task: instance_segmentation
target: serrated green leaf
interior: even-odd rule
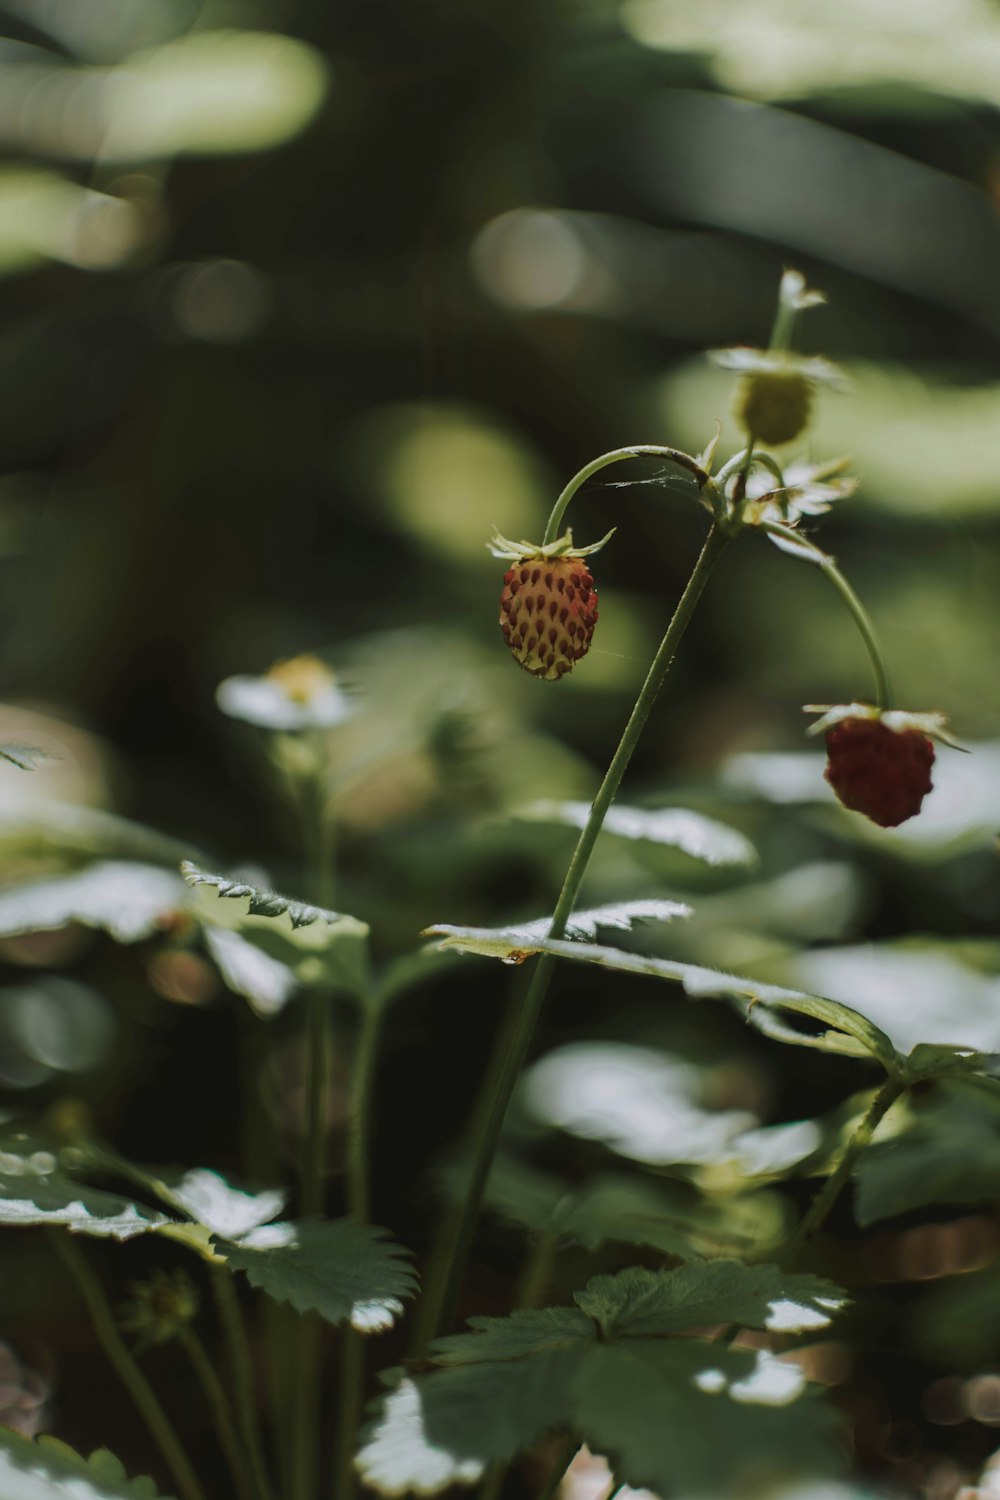
[[[837,1287],[817,1277],[789,1273],[774,1265],[748,1266],[738,1261],[720,1259],[659,1272],[631,1267],[612,1276],[595,1276],[575,1299],[579,1307],[599,1324],[605,1337],[664,1335],[713,1324],[730,1324],[779,1332],[809,1332],[826,1326],[847,1300]]]
[[[759,857],[750,842],[737,830],[704,815],[685,808],[667,808],[645,809],[624,806],[616,803],[609,809],[602,826],[602,833],[632,840],[640,840],[669,846],[712,866],[754,865]],[[582,830],[589,817],[591,804],[575,801],[538,801],[516,814],[526,820],[556,823]]]
[[[157,1230],[169,1222],[164,1216],[119,1196],[83,1185],[71,1179],[61,1168],[55,1154],[26,1136],[11,1131],[0,1138],[0,1225],[62,1225],[74,1232],[122,1240]]]
[[[300,1313],[315,1311],[333,1325],[348,1321],[361,1333],[377,1333],[391,1327],[403,1310],[402,1301],[415,1293],[416,1280],[404,1247],[393,1241],[385,1230],[349,1219],[333,1221],[313,1220],[267,1225],[243,1235],[238,1243],[218,1238],[214,1247],[234,1269],[246,1274],[251,1284],[279,1302],[287,1302]]]
[[[58,929],[72,922],[107,931],[117,942],[132,943],[147,938],[186,904],[185,884],[172,872],[154,865],[112,861],[96,863],[77,873],[0,891],[0,937]]]
[[[683,1184],[645,1180],[619,1173],[603,1173],[574,1185],[501,1152],[495,1160],[486,1188],[485,1205],[499,1216],[539,1233],[575,1241],[588,1251],[596,1251],[609,1242],[648,1246],[683,1260],[728,1252],[745,1252],[761,1241],[761,1224],[752,1202],[731,1197],[717,1203],[705,1199]],[[449,1188],[455,1198],[466,1192],[467,1169],[458,1163],[448,1173]]]
[[[187,860],[180,868],[192,891],[192,902],[197,915],[207,924],[241,934],[291,970],[301,984],[329,992],[347,992],[356,996],[366,993],[369,983],[368,926],[358,919],[264,891],[249,884],[202,870]]]
[[[650,1488],[659,1494],[713,1497],[779,1490],[783,1483],[803,1474],[836,1474],[844,1465],[834,1440],[837,1418],[832,1410],[807,1394],[800,1370],[764,1350],[755,1354],[692,1340],[632,1339],[594,1347],[580,1368],[571,1393],[573,1422],[593,1450],[608,1455],[616,1475],[633,1487]]]
[[[495,929],[488,929],[439,924],[426,928],[425,935],[442,937],[439,947],[467,954],[500,958],[504,962],[517,963],[545,949],[552,918],[544,917]],[[691,915],[691,908],[683,903],[660,899],[637,899],[575,912],[566,925],[569,938],[594,937],[600,928],[630,929],[636,922],[663,921]]]
[[[373,1405],[374,1418],[363,1433],[356,1465],[365,1483],[384,1495],[434,1495],[454,1484],[474,1485],[492,1462],[509,1460],[548,1428],[564,1421],[569,1403],[568,1386],[579,1364],[580,1352],[576,1345],[543,1350],[519,1360],[463,1364],[417,1380],[405,1379],[391,1392]]]
[[[806,1386],[800,1370],[765,1351],[754,1354],[692,1337],[663,1337],[656,1322],[687,1330],[706,1310],[748,1306],[758,1326],[765,1326],[770,1307],[796,1309],[779,1326],[816,1326],[830,1315],[820,1298],[840,1296],[823,1282],[786,1275],[776,1267],[746,1268],[733,1263],[715,1296],[654,1309],[645,1283],[628,1279],[637,1276],[664,1281],[681,1273],[624,1272],[620,1278],[596,1278],[577,1301],[598,1304],[609,1313],[604,1328],[580,1310],[561,1308],[519,1312],[506,1319],[476,1319],[475,1332],[440,1340],[429,1353],[436,1371],[405,1380],[374,1404],[356,1463],[364,1480],[384,1495],[434,1494],[454,1483],[474,1484],[490,1463],[509,1460],[551,1427],[569,1427],[597,1451],[611,1454],[617,1475],[636,1485],[655,1485],[663,1494],[737,1495],[755,1481],[837,1469],[837,1458],[829,1438],[836,1418],[816,1402],[799,1400]],[[711,1268],[684,1267],[692,1283]],[[748,1278],[734,1291],[738,1273]]]
[[[991,1079],[949,1078],[936,1081],[927,1092],[910,1096],[896,1104],[887,1119],[897,1130],[891,1139],[875,1140],[860,1157],[856,1171],[855,1213],[861,1227],[928,1205],[993,1203],[1000,1194],[1000,1084]]]
[[[121,1463],[106,1449],[99,1449],[87,1459],[63,1442],[47,1436],[31,1441],[10,1429],[0,1428],[0,1494],[7,1500],[163,1500],[152,1480],[145,1476],[129,1480]]]
[[[434,1362],[444,1366],[492,1361],[516,1360],[528,1355],[590,1343],[594,1336],[592,1321],[577,1308],[550,1307],[541,1309],[519,1309],[504,1318],[476,1316],[467,1319],[475,1334],[459,1334],[438,1339],[433,1346]]]
[[[454,927],[429,928],[429,932],[446,934],[444,946],[516,963],[541,952],[610,969],[680,982],[691,998],[725,998],[733,1002],[751,1025],[777,1041],[858,1057],[874,1057],[889,1071],[898,1072],[903,1065],[887,1035],[865,1017],[846,1005],[811,994],[678,961],[637,954],[590,943],[532,937],[527,944],[520,942],[515,928],[504,931]],[[821,1032],[809,1032],[792,1027],[783,1018],[783,1012],[821,1022],[827,1029]]]

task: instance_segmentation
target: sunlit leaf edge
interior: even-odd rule
[[[514,930],[466,928],[444,925],[429,929],[428,934],[444,936],[442,946],[515,964],[541,952],[614,970],[679,982],[691,998],[723,998],[732,1001],[750,1024],[775,1040],[855,1057],[873,1057],[888,1071],[897,1073],[905,1066],[886,1035],[863,1015],[840,1002],[697,965],[638,954],[590,943],[538,938],[523,946],[514,935]],[[779,1019],[781,1010],[823,1022],[832,1029],[813,1035],[794,1030]]]

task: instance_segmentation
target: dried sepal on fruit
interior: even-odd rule
[[[931,769],[935,760],[934,739],[961,749],[946,733],[944,716],[938,713],[913,713],[897,710],[881,710],[869,704],[854,703],[829,707],[807,706],[805,712],[819,712],[822,716],[808,731],[813,734],[825,733],[828,758],[825,777],[845,808],[860,812],[883,828],[895,827],[917,814],[925,797],[932,789]]]
[[[551,543],[538,545],[525,541],[513,542],[496,533],[489,547],[494,555],[510,562],[501,592],[499,622],[505,640],[518,664],[535,676],[554,681],[567,673],[588,652],[598,616],[595,583],[584,559],[601,548],[613,533],[587,547],[576,547],[569,531]]]

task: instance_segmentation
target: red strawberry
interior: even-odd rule
[[[538,554],[507,570],[501,595],[499,624],[516,661],[531,674],[552,680],[562,677],[588,651],[598,617],[597,600],[593,578],[579,555],[547,558]]]
[[[512,542],[496,533],[491,546],[492,553],[509,561],[501,595],[499,621],[505,639],[516,661],[531,674],[553,681],[564,675],[587,653],[598,617],[597,596],[585,557],[601,548],[609,537],[588,547],[574,547],[571,531],[542,546],[528,542]]]
[[[836,722],[826,733],[828,760],[825,776],[844,806],[863,813],[881,827],[895,827],[918,813],[924,797],[932,788],[930,771],[935,759],[935,749],[930,739],[916,727],[890,728],[884,717],[845,717]]]

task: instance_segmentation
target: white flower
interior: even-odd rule
[[[332,728],[351,717],[355,711],[354,703],[338,684],[332,672],[315,656],[303,655],[277,663],[263,676],[237,675],[225,679],[216,690],[216,702],[221,711],[229,716],[266,729],[285,731]]]

